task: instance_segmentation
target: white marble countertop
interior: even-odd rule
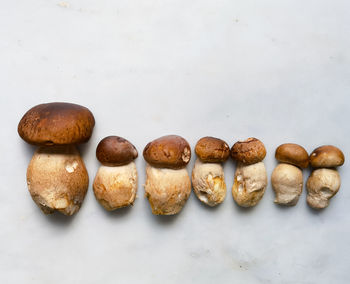
[[[350,251],[350,177],[348,160],[341,169],[342,187],[325,211],[315,212],[307,207],[305,189],[297,205],[292,208],[280,208],[273,203],[274,195],[270,184],[262,201],[254,209],[242,210],[235,204],[229,191],[224,203],[213,209],[204,206],[192,194],[181,214],[175,217],[153,217],[144,195],[145,165],[141,153],[147,142],[166,134],[183,135],[193,147],[200,137],[210,135],[225,139],[231,145],[239,139],[255,136],[264,142],[268,152],[265,161],[269,177],[275,165],[274,150],[280,143],[297,142],[310,151],[322,144],[334,144],[341,148],[350,160],[350,32],[349,1],[334,0],[316,1],[269,0],[265,1],[230,0],[172,1],[141,0],[101,1],[80,0],[63,2],[47,0],[21,0],[2,2],[0,12],[0,118],[2,122],[0,172],[0,283],[301,283],[349,283]],[[89,143],[80,148],[90,175],[90,188],[80,212],[72,218],[59,215],[44,216],[32,201],[26,187],[26,169],[34,149],[23,142],[16,133],[17,124],[26,110],[38,103],[64,100],[88,106],[96,118],[95,132]],[[95,157],[95,148],[100,139],[111,134],[122,136],[134,143],[140,153],[137,163],[139,178],[138,198],[132,208],[107,213],[95,200],[91,185],[99,164]],[[231,188],[235,166],[230,160],[225,166],[226,183]],[[305,181],[309,174],[308,170],[303,172]],[[192,169],[194,157],[187,169]]]

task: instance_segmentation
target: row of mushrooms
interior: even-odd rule
[[[226,186],[223,168],[223,164],[230,156],[237,164],[232,191],[232,195],[236,203],[243,207],[253,207],[263,198],[268,182],[267,174],[263,161],[266,155],[265,145],[259,140],[254,138],[236,142],[231,149],[225,141],[212,137],[203,137],[196,143],[195,150],[197,157],[190,179],[186,167],[191,158],[191,147],[185,139],[176,135],[169,135],[158,138],[147,144],[142,154],[146,162],[146,171],[145,194],[154,215],[173,215],[179,213],[185,204],[191,193],[191,183],[198,199],[209,206],[215,206],[223,202],[226,196]],[[76,146],[81,143],[87,142],[91,136],[95,123],[92,113],[83,106],[67,103],[49,103],[35,106],[24,115],[18,125],[18,134],[27,142],[38,147],[29,164],[27,171],[27,180],[28,188],[33,200],[46,215],[58,211],[66,215],[72,215],[79,210],[87,192],[89,180],[87,170]],[[307,202],[312,208],[319,209],[327,207],[331,198],[336,194],[340,187],[340,176],[335,168],[344,164],[344,156],[340,149],[333,146],[323,146],[314,150],[310,156],[301,145],[288,143],[280,146],[276,149],[275,157],[280,163],[273,171],[271,179],[276,196],[275,203],[282,205],[292,206],[297,203],[303,187],[302,169],[310,164],[314,169],[306,184],[308,192]],[[101,164],[94,179],[93,188],[96,199],[106,210],[110,211],[133,204],[137,194],[138,175],[134,160],[138,157],[138,152],[132,143],[122,137],[108,136],[99,143],[96,150],[96,157]]]

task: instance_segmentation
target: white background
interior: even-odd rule
[[[305,190],[296,207],[283,209],[273,203],[274,195],[270,185],[258,206],[244,211],[235,204],[230,193],[234,171],[234,162],[228,161],[225,166],[228,194],[223,204],[213,209],[203,206],[192,193],[182,213],[175,217],[152,216],[143,188],[145,164],[142,155],[143,148],[149,141],[166,134],[183,135],[193,147],[200,137],[210,135],[222,138],[231,145],[237,140],[253,136],[262,140],[267,147],[266,165],[269,177],[275,165],[274,150],[280,143],[293,142],[301,144],[310,152],[319,145],[335,144],[350,158],[349,134],[350,110],[350,2],[346,0],[303,1],[287,0],[190,0],[153,0],[85,1],[14,0],[2,1],[0,12],[0,97],[1,142],[0,177],[0,283],[349,283],[350,247],[350,179],[348,161],[341,169],[342,187],[327,209],[317,213],[307,207]],[[71,218],[60,215],[44,216],[32,201],[26,186],[26,169],[35,148],[22,141],[17,134],[17,124],[24,113],[35,104],[54,101],[74,102],[88,107],[95,114],[96,126],[89,144],[80,147],[90,175],[90,186],[84,203],[77,215]],[[99,164],[94,156],[97,142],[107,135],[123,136],[135,144],[139,152],[137,163],[139,174],[138,198],[132,208],[108,213],[95,201],[91,185]],[[187,170],[193,169],[194,154]],[[305,180],[309,174],[308,170],[303,172]]]

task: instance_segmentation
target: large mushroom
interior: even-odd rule
[[[136,148],[127,140],[121,137],[115,136],[108,136],[100,141],[97,147],[96,152],[97,159],[101,162],[102,166],[99,168],[93,183],[93,187],[95,196],[98,201],[105,209],[109,211],[128,206],[133,204],[136,197],[137,187],[137,172],[134,160],[138,155]]]
[[[191,157],[191,150],[187,141],[182,137],[174,135],[168,135],[157,139],[147,144],[143,152],[143,156],[147,163],[146,170],[145,196],[147,197],[150,203],[153,215],[173,215],[180,212],[190,195],[191,191],[191,182],[186,167]]]
[[[20,121],[18,127],[18,132],[21,138],[28,143],[39,147],[32,157],[27,170],[27,182],[29,191],[34,201],[45,214],[50,214],[57,210],[66,215],[72,215],[79,210],[87,191],[89,181],[88,174],[83,161],[76,147],[77,144],[87,142],[91,136],[95,122],[93,114],[86,108],[79,105],[67,103],[49,103],[38,105],[27,111]]]

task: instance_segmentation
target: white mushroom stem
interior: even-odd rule
[[[94,192],[96,198],[99,202],[105,209],[110,211],[119,208],[131,205],[133,204],[136,197],[137,187],[137,171],[136,166],[134,162],[130,162],[129,164],[122,166],[100,166],[98,171],[94,180],[93,186]]]
[[[276,194],[275,203],[283,205],[292,206],[296,205],[302,192],[303,182],[303,175],[301,170],[297,167],[289,164],[281,163],[274,170],[271,177],[272,186]]]
[[[190,195],[191,189],[191,182],[187,171],[185,168],[176,170],[172,169],[158,168],[153,167],[147,163],[146,172],[145,195],[149,201],[152,209],[152,213],[158,215],[172,215],[180,212]]]
[[[194,167],[192,173],[192,183],[195,193],[199,200],[206,204],[210,206],[214,206],[219,204],[224,201],[226,194],[226,187],[223,168],[220,163],[204,163],[197,159]]]
[[[234,179],[234,183],[232,189],[232,193],[233,197],[237,204],[243,207],[249,207],[254,206],[260,201],[264,194],[267,184],[267,175],[264,163],[263,162],[259,162],[254,164],[249,165],[245,165],[241,163],[238,163]]]
[[[87,171],[78,151],[75,146],[53,146],[49,147],[40,147],[34,154],[27,170],[27,182],[29,191],[32,197],[35,202],[46,215],[52,213],[56,210],[66,215],[72,215],[79,210],[85,196],[88,186],[89,179]]]
[[[329,200],[338,192],[341,184],[340,176],[336,169],[327,169],[321,168],[323,169],[318,169],[314,170],[310,176],[307,181],[307,191],[308,189],[307,202],[311,208],[320,209],[326,208],[329,204]]]

